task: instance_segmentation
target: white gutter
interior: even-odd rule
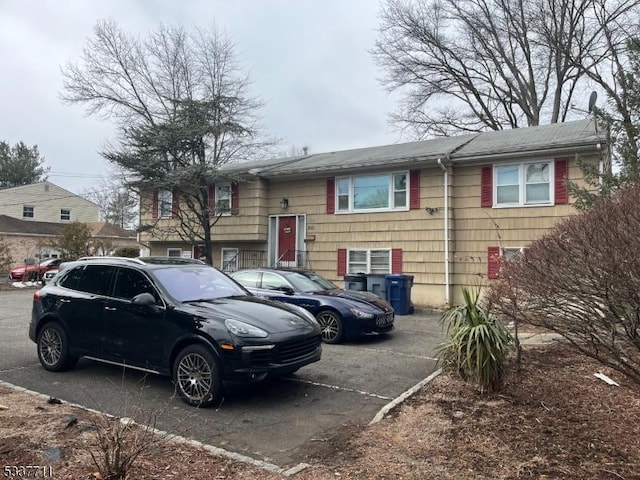
[[[445,283],[445,301],[449,306],[450,302],[450,285],[449,238],[449,183],[448,170],[439,157],[436,161],[444,173],[444,253]]]

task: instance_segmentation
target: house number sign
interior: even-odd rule
[[[290,234],[292,231],[291,227],[284,227],[283,229],[283,233],[288,234]]]

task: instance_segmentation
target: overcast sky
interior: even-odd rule
[[[282,150],[305,146],[315,153],[394,143],[400,138],[388,125],[388,114],[396,105],[377,80],[383,74],[375,65],[369,52],[375,43],[379,4],[377,0],[71,0],[0,0],[0,139],[13,144],[19,141],[38,146],[47,166],[51,167],[50,181],[75,193],[95,185],[100,177],[108,174],[108,165],[97,152],[113,134],[113,125],[94,117],[87,117],[82,107],[64,105],[59,98],[62,82],[60,68],[68,60],[79,61],[81,52],[99,19],[113,18],[125,31],[145,35],[161,24],[179,24],[188,29],[216,24],[236,42],[239,61],[254,81],[253,93],[267,102],[262,116],[268,133],[283,140]]]

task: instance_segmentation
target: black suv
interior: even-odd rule
[[[47,371],[60,371],[72,367],[80,356],[172,377],[178,393],[189,405],[206,406],[218,404],[223,396],[223,381],[257,381],[270,374],[279,375],[290,373],[321,358],[321,333],[315,318],[303,309],[256,297],[220,271],[197,260],[151,257],[135,259],[106,258],[72,262],[50,283],[34,294],[29,336],[36,344],[40,362]]]

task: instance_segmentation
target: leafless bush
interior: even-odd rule
[[[173,434],[156,430],[157,419],[162,415],[164,409],[151,408],[145,400],[144,394],[149,392],[143,386],[133,395],[127,390],[124,370],[121,385],[114,385],[114,391],[120,400],[120,404],[117,408],[115,416],[102,412],[103,408],[99,408],[100,412],[91,417],[92,430],[89,438],[88,450],[93,464],[103,480],[125,480],[130,477],[132,469],[137,461],[146,454],[160,447],[172,438]],[[177,423],[170,429],[174,432],[178,427]]]
[[[563,221],[547,235],[533,243],[519,259],[505,262],[501,265],[500,278],[490,286],[486,298],[493,306],[495,311],[514,321],[546,328],[561,335],[581,352],[620,372],[635,382],[640,382],[640,185],[635,185],[601,201],[590,210]]]
[[[95,415],[91,422],[94,428],[92,441],[89,447],[89,453],[93,463],[99,473],[101,478],[107,480],[126,480],[134,464],[139,457],[166,438],[155,433],[155,418],[151,418],[149,423],[142,425],[138,425],[131,419],[127,417],[118,418],[102,414]]]

